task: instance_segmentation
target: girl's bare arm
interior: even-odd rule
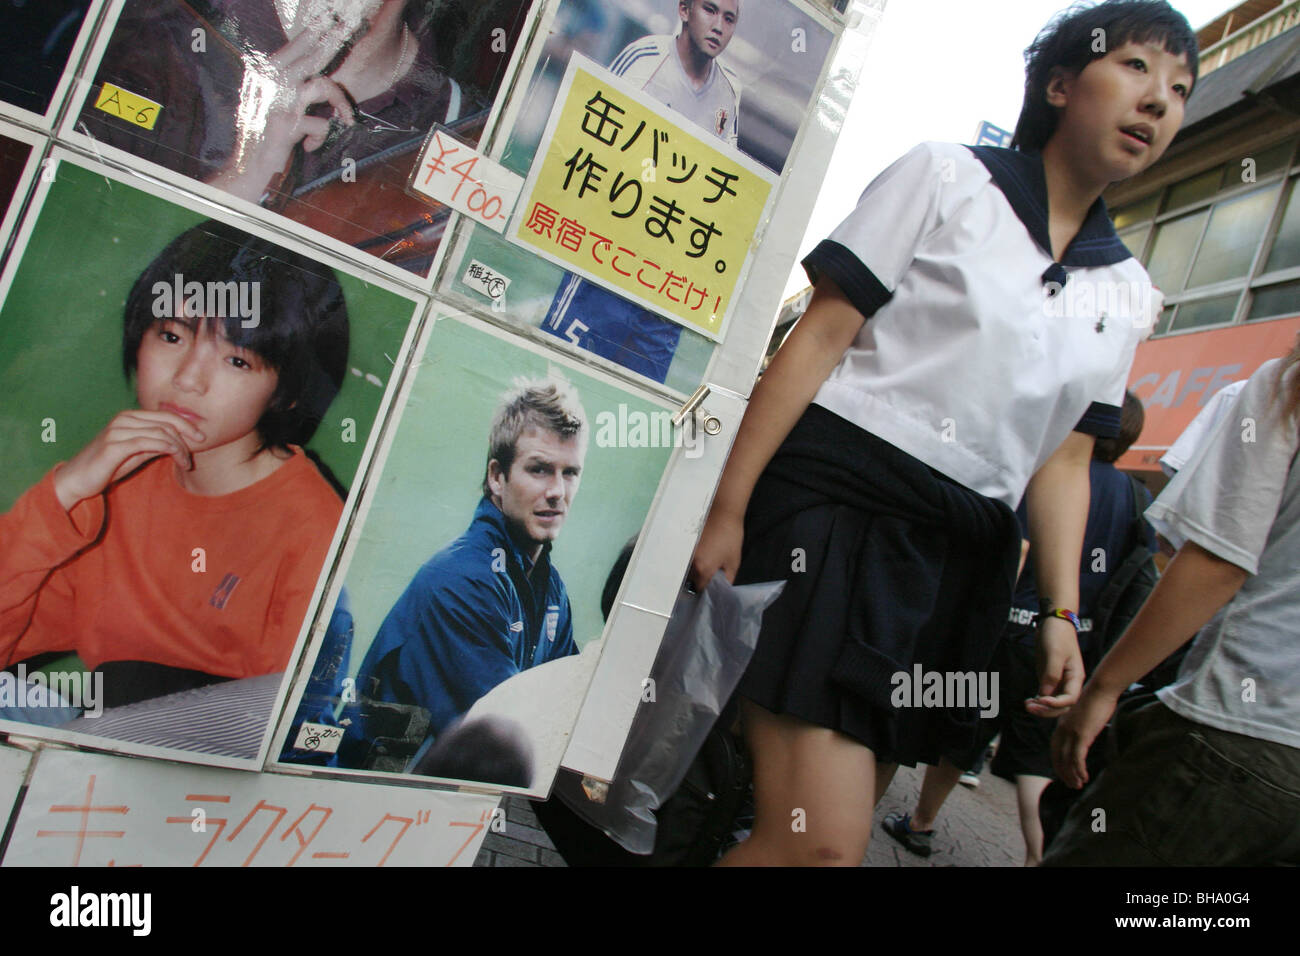
[[[692,561],[691,580],[701,589],[719,568],[732,581],[739,564],[743,519],[751,494],[759,476],[860,330],[865,319],[833,282],[823,279],[817,283],[809,308],[791,332],[753,392],[726,465],[706,524]]]

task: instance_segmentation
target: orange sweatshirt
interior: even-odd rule
[[[46,652],[74,650],[91,669],[105,661],[144,660],[236,679],[285,670],[342,509],[339,498],[299,448],[270,476],[229,495],[195,496],[178,485],[171,458],[159,457],[104,492],[65,511],[54,493],[52,471],[0,518],[0,667]]]

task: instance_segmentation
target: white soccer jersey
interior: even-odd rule
[[[616,56],[610,66],[611,72],[628,80],[665,105],[683,114],[692,121],[735,146],[738,139],[738,115],[740,86],[734,75],[715,59],[711,64],[708,78],[702,88],[697,90],[685,71],[677,54],[674,36],[659,35],[645,37],[630,44]]]

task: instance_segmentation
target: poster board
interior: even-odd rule
[[[3,628],[5,673],[0,673],[0,727],[29,735],[245,768],[259,767],[268,732],[321,583],[374,448],[375,424],[386,415],[424,299],[247,223],[238,224],[159,184],[113,172],[56,149],[0,280],[0,379],[8,395],[0,428],[9,463],[1,493],[9,541],[0,585],[9,594]],[[109,424],[140,430],[131,410],[143,409],[174,432],[210,431],[216,451],[141,461],[95,493],[79,491],[72,511],[61,510],[54,467],[109,439]],[[249,429],[275,429],[285,446],[256,453],[258,471],[236,490],[183,482],[169,471],[229,454],[220,444]],[[193,293],[203,315],[228,315],[210,339],[168,318],[188,310]],[[146,347],[180,348],[192,338],[195,365],[169,365],[168,353],[145,364]],[[285,392],[273,392],[278,373],[252,370],[260,355],[280,355]],[[79,283],[65,280],[69,248],[80,250]],[[300,442],[320,463],[287,450]],[[246,281],[212,282],[214,274],[246,276]],[[156,665],[192,673],[152,673]],[[238,353],[231,334],[250,344]],[[67,708],[48,689],[62,690]]]
[[[562,1],[547,11],[521,70],[523,90],[506,104],[500,126],[505,143],[494,143],[493,153],[505,167],[526,176],[546,155],[539,150],[571,62],[586,57],[603,81],[627,83],[666,124],[689,130],[737,167],[756,167],[783,177],[788,158],[814,126],[815,100],[825,90],[841,29],[823,6],[785,0],[746,0],[728,42],[714,57],[712,88],[740,90],[736,102],[713,102],[714,110],[732,115],[720,132],[710,113],[680,99],[654,77],[682,70],[670,44],[681,20],[673,0]],[[703,379],[714,354],[720,320],[711,329],[670,320],[659,306],[676,308],[697,319],[703,309],[678,304],[692,288],[690,276],[648,253],[638,256],[635,268],[613,271],[614,244],[593,258],[591,245],[614,234],[599,227],[578,239],[576,225],[590,226],[580,215],[559,216],[550,230],[527,234],[551,240],[524,248],[548,254],[540,259],[483,227],[464,223],[439,289],[463,307],[485,309],[517,325],[538,331],[542,340],[650,385],[689,395]],[[461,278],[474,261],[512,280],[505,306]],[[646,246],[680,245],[694,252],[687,239],[700,225],[671,226],[676,244],[645,233],[643,210],[635,223]],[[574,269],[566,255],[593,269],[606,268],[623,286],[591,282],[591,269]],[[654,175],[660,185],[683,174],[673,170],[671,144]],[[628,170],[619,182],[621,202],[630,203],[637,187],[628,185]],[[591,183],[608,194],[619,172],[611,170],[603,183]],[[644,181],[646,209],[657,193]],[[716,216],[698,217],[705,223],[727,229]],[[758,232],[766,235],[768,210],[760,219]],[[712,292],[711,303],[718,294],[708,282],[695,287]],[[642,253],[636,243],[617,244]]]
[[[61,136],[98,155],[132,165],[245,213],[310,236],[342,255],[356,256],[393,277],[429,277],[452,210],[406,189],[424,140],[437,125],[475,144],[494,123],[496,97],[511,70],[528,20],[529,0],[457,1],[432,5],[365,0],[349,4],[299,3],[288,21],[271,0],[114,0],[78,84]]]
[[[329,773],[491,786],[537,796],[547,795],[601,649],[602,601],[617,592],[620,552],[641,527],[680,432],[672,430],[668,406],[648,401],[619,384],[453,313],[436,311],[420,346],[417,370],[404,385],[397,418],[377,457],[378,478],[363,501],[321,620],[330,622],[312,646],[274,746],[281,762]]]

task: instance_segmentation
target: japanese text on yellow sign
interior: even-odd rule
[[[737,154],[727,155],[702,137],[663,117],[658,109],[609,81],[571,63],[569,91],[559,106],[550,136],[539,148],[515,229],[517,240],[541,251],[544,255],[668,317],[719,338],[773,183]]]

